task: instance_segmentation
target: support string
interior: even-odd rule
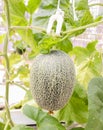
[[[60,7],[60,0],[58,0],[57,11]]]

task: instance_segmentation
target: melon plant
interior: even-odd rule
[[[59,50],[53,50],[48,54],[40,54],[35,58],[31,67],[30,75],[30,79],[31,91],[33,96],[35,100],[39,106],[50,111],[57,110],[61,108],[65,105],[72,94],[74,86],[75,80],[75,69],[74,64],[70,57],[65,53]]]

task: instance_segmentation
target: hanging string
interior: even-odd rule
[[[60,0],[58,0],[57,8],[56,13],[51,16],[48,23],[47,29],[46,33],[47,31],[47,34],[51,34],[53,25],[55,21],[57,22],[56,31],[55,35],[56,34],[58,36],[60,36],[61,31],[64,19],[64,10],[63,12],[60,8]]]
[[[57,10],[60,9],[60,0],[58,0],[57,9]]]
[[[70,0],[70,2],[72,5],[73,13],[74,21],[77,21],[78,19],[76,14],[75,5],[75,0]]]

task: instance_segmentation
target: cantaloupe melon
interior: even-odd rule
[[[66,104],[70,97],[73,91],[75,79],[75,69],[74,64],[69,55],[59,50],[53,50],[48,54],[40,54],[35,58],[31,67],[30,76],[30,81],[31,91],[34,98],[37,103],[41,108],[46,109],[50,111],[57,110],[61,108]]]

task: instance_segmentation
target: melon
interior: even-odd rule
[[[40,107],[47,110],[52,111],[60,109],[65,106],[69,99],[72,94],[74,86],[75,80],[75,69],[74,64],[69,55],[59,50],[53,50],[48,54],[40,54],[37,56],[35,58],[32,64],[30,74],[30,82],[31,92],[35,100]]]

